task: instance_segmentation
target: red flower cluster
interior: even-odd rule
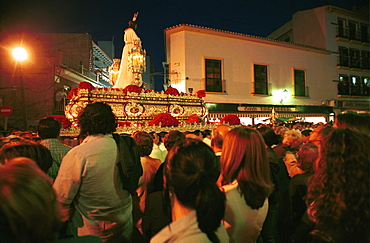
[[[65,129],[70,128],[72,124],[71,121],[69,121],[66,117],[59,115],[50,115],[52,116],[48,116],[54,118],[56,120],[60,123],[62,128]]]
[[[206,94],[204,90],[199,90],[197,91],[196,92],[197,96],[200,98],[206,97]]]
[[[78,87],[81,89],[88,89],[86,90],[91,91],[96,88],[90,83],[86,81],[82,81],[84,82],[80,82]]]
[[[123,89],[123,92],[126,94],[129,92],[141,93],[142,89],[143,88],[141,88],[136,85],[129,85],[127,86]]]
[[[201,121],[201,119],[195,114],[191,115],[186,121],[188,123],[200,123]]]
[[[169,127],[173,126],[176,127],[179,125],[179,121],[174,117],[171,114],[167,113],[161,113],[157,115],[149,122],[149,125],[153,126],[154,125],[159,125],[161,122],[161,127]]]
[[[166,91],[165,90],[165,94],[176,95],[180,95],[179,91],[175,88],[171,87],[168,87]]]
[[[118,127],[124,127],[129,126],[132,124],[129,122],[120,122],[122,121],[118,122]]]
[[[78,88],[74,88],[71,90],[70,91],[67,97],[69,99],[67,100],[71,100],[74,96],[76,96],[78,92]]]
[[[228,123],[230,125],[237,125],[241,124],[240,121],[239,117],[235,115],[231,114],[232,115],[227,115],[220,120],[220,124],[223,124]]]

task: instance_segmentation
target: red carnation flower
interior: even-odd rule
[[[129,122],[123,122],[119,121],[118,123],[118,127],[124,127],[129,126],[132,124]]]
[[[220,124],[223,124],[228,123],[230,125],[237,125],[241,124],[240,121],[239,117],[235,115],[231,114],[229,115],[227,115],[220,120]]]
[[[178,90],[175,88],[169,87],[165,92],[165,94],[175,95],[179,95],[180,94]]]
[[[204,90],[199,90],[197,91],[196,92],[197,96],[200,98],[206,97],[206,94]]]
[[[141,88],[136,85],[129,85],[125,87],[123,91],[126,95],[129,91],[130,92],[141,93],[142,89],[143,88]]]
[[[188,123],[200,123],[201,121],[201,119],[195,114],[191,115],[186,121]]]
[[[81,89],[87,89],[89,92],[93,90],[94,89],[96,88],[90,83],[86,81],[82,81],[84,82],[80,82],[78,87]]]
[[[176,127],[179,125],[179,121],[174,117],[171,114],[167,113],[161,113],[157,115],[149,122],[149,125],[154,126],[152,125],[157,125],[161,124],[161,127],[169,127],[173,126]]]

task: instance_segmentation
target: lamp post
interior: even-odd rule
[[[22,47],[16,47],[18,48],[14,48],[12,52],[14,58],[17,62],[16,64],[18,67],[20,76],[21,94],[21,100],[22,110],[23,122],[24,130],[27,130],[28,125],[27,124],[27,115],[25,101],[25,92],[23,76],[22,68],[21,63],[22,62],[28,59],[28,54],[26,50]]]

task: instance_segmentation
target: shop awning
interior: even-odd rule
[[[240,113],[241,112],[229,113],[211,113],[211,111],[208,115],[208,118],[213,119],[220,119],[227,115],[234,114],[238,116],[239,117],[248,117],[252,118],[265,117],[270,117],[271,115],[271,113],[248,113],[244,112]],[[317,113],[279,113],[277,112],[278,119],[279,118],[285,118],[289,119],[299,117],[327,117],[328,115],[329,114]]]

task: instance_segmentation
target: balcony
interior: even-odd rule
[[[370,86],[366,85],[367,84],[357,85],[350,85],[349,82],[339,82],[337,88],[338,86],[338,96],[341,97],[347,97],[345,96],[352,97],[362,97],[366,96],[369,97],[370,95]]]
[[[348,28],[338,27],[336,29],[336,40],[339,41],[348,41]]]

